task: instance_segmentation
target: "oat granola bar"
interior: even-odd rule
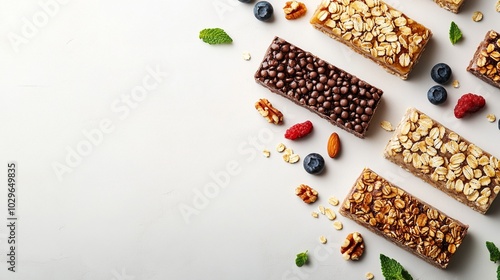
[[[392,184],[368,168],[365,168],[346,197],[339,211],[342,215],[351,219],[375,233],[384,237],[395,244],[423,259],[429,263],[443,269],[447,267],[452,257],[463,241],[468,231],[468,226],[448,216],[442,212],[412,195],[403,189]]]
[[[409,108],[385,148],[384,154],[386,158],[427,182],[438,189],[484,215],[490,207],[500,190],[500,161],[496,158],[433,119],[414,108]]]
[[[467,68],[467,71],[473,74],[482,80],[500,89],[500,35],[496,31],[490,30],[486,34],[484,39],[479,45]]]
[[[466,0],[434,0],[439,6],[445,9],[454,13],[459,13],[460,9],[461,9],[462,5],[465,1]]]
[[[379,0],[323,0],[316,10],[310,22],[314,27],[382,66],[387,71],[398,76],[403,79],[407,79],[409,74],[418,61],[432,35],[431,31],[426,27],[410,18],[400,11]]]
[[[279,37],[275,37],[268,48],[262,61],[254,76],[256,82],[273,92],[288,99],[296,104],[309,110],[333,124],[363,139],[384,92],[353,75],[290,43]]]

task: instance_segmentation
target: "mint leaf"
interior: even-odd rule
[[[301,267],[307,262],[308,258],[308,251],[306,250],[307,251],[297,254],[295,262],[298,267]]]
[[[457,26],[455,22],[452,21],[450,27],[449,34],[450,40],[452,44],[456,44],[462,37],[462,33],[458,26]]]
[[[223,29],[219,28],[207,28],[202,30],[201,30],[199,34],[199,38],[203,40],[205,43],[212,44],[228,44],[232,42],[233,41],[232,39]]]
[[[500,266],[498,266],[497,269],[497,280],[500,280]]]
[[[486,242],[486,246],[490,254],[490,259],[492,262],[496,262],[500,260],[500,252],[498,248],[493,242],[487,241]]]
[[[380,257],[382,273],[386,280],[413,280],[412,276],[406,271],[400,263],[395,260],[388,257],[380,253]]]

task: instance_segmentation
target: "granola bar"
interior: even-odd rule
[[[273,92],[290,100],[296,104],[313,112],[337,126],[363,139],[384,92],[355,76],[288,42],[281,38],[275,37],[268,48],[262,61],[254,76],[256,82]]]
[[[403,79],[407,79],[409,74],[421,56],[432,35],[430,30],[393,7],[380,0],[323,0],[316,10],[310,22],[314,27],[382,66],[387,71],[398,76]]]
[[[468,226],[448,216],[434,207],[426,203],[407,192],[403,189],[394,185],[368,168],[365,168],[346,197],[339,211],[342,215],[351,219],[375,233],[384,237],[395,244],[421,258],[431,264],[443,269],[447,267],[452,257],[462,243],[468,231]]]
[[[433,186],[480,213],[485,214],[495,199],[500,190],[500,163],[498,159],[426,115],[414,108],[409,108],[384,150],[384,157],[419,177]]]
[[[500,89],[500,35],[496,31],[490,30],[486,34],[484,39],[479,45],[467,68],[467,71],[478,77],[480,79]]]
[[[461,9],[462,5],[465,1],[466,0],[434,0],[439,6],[445,9],[454,13],[459,13],[460,9]]]

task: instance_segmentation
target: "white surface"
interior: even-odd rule
[[[494,1],[468,1],[458,16],[441,8],[431,1],[387,1],[432,30],[435,35],[408,81],[403,81],[311,27],[308,21],[320,0],[304,0],[309,10],[306,16],[295,21],[285,21],[281,8],[285,1],[271,1],[275,9],[274,22],[263,23],[253,18],[253,5],[230,0],[186,1],[60,1],[47,12],[39,5],[50,1],[2,1],[0,5],[0,49],[0,115],[2,139],[0,143],[1,173],[0,204],[1,224],[6,224],[6,163],[13,160],[18,163],[18,194],[17,273],[7,271],[7,227],[0,226],[0,279],[332,279],[363,279],[368,270],[383,280],[378,257],[380,253],[399,260],[416,279],[495,279],[496,265],[490,262],[484,243],[488,239],[500,245],[500,203],[495,203],[487,215],[478,214],[431,187],[383,158],[382,151],[391,134],[381,129],[377,124],[385,119],[396,125],[407,107],[415,106],[498,157],[500,136],[497,126],[486,121],[486,113],[496,113],[500,118],[500,92],[464,71],[477,46],[489,29],[500,30],[499,15],[494,9]],[[388,179],[470,226],[469,234],[447,270],[439,270],[339,215],[337,219],[344,223],[343,231],[336,231],[326,218],[313,219],[309,214],[332,195],[342,199],[364,166],[370,167]],[[383,100],[366,138],[362,141],[256,84],[252,77],[275,34],[385,90]],[[439,62],[448,62],[461,86],[457,89],[447,84],[449,99],[443,106],[434,106],[427,101],[426,92],[434,84],[429,75],[430,67]],[[327,158],[327,170],[322,176],[307,175],[301,164],[287,165],[273,149],[280,141],[285,143],[303,157],[311,152],[319,152]],[[457,98],[467,92],[475,92],[486,97],[488,107],[473,116],[460,120],[455,119],[452,112]],[[367,250],[360,262],[345,262],[338,251],[344,237],[353,230],[364,233]],[[264,96],[285,114],[285,123],[282,127],[269,124],[254,110],[253,103]],[[210,46],[198,40],[198,31],[208,27],[223,27],[235,40],[232,45]],[[314,135],[302,141],[291,142],[283,138],[287,126],[310,119],[315,124]],[[312,205],[303,204],[294,194],[294,188],[303,182],[319,190],[320,200]],[[333,160],[326,157],[326,139],[334,131],[338,132],[343,144],[341,157]],[[464,39],[454,46],[447,40],[450,21],[455,21],[464,33]],[[294,264],[295,254],[305,250],[310,252],[310,264],[299,269]],[[484,12],[483,22],[473,22],[470,17],[475,9]],[[53,164],[65,165],[71,171],[58,176]],[[137,92],[144,81],[151,89],[141,97]],[[11,44],[12,33],[25,39],[18,46]],[[273,152],[270,158],[264,158],[261,153],[265,147]],[[243,51],[251,52],[252,60],[243,61]],[[325,246],[318,242],[320,234],[329,238]],[[78,149],[86,154],[79,159],[71,152]],[[25,27],[35,20],[39,26],[34,30]],[[85,134],[94,133],[94,141],[91,145]],[[192,209],[191,215],[183,215],[181,209]],[[99,128],[103,137],[95,136]]]

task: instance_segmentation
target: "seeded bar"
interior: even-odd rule
[[[384,154],[386,158],[427,182],[438,189],[480,213],[485,214],[493,202],[500,190],[500,163],[498,159],[426,115],[414,108],[409,108],[385,148]]]
[[[465,1],[466,0],[434,0],[439,6],[445,9],[454,13],[459,13],[460,9],[461,9],[462,5]]]
[[[451,259],[467,234],[468,226],[448,216],[442,212],[389,182],[368,168],[365,168],[346,197],[339,212],[344,216],[351,219],[375,233],[384,237],[395,244],[423,259],[429,263],[443,269],[447,267]]]
[[[500,89],[500,35],[495,31],[491,30],[487,32],[487,33],[483,41],[479,45],[476,51],[467,68],[467,71],[473,74],[482,80]]]
[[[269,90],[290,100],[296,104],[313,112],[337,126],[363,139],[382,96],[383,91],[347,72],[290,43],[279,37],[275,37],[266,52],[262,62],[255,74],[255,81]]]
[[[314,27],[382,66],[387,71],[398,76],[403,79],[407,79],[409,74],[419,59],[432,35],[431,31],[396,9],[379,0],[323,0],[316,10],[310,22]]]

